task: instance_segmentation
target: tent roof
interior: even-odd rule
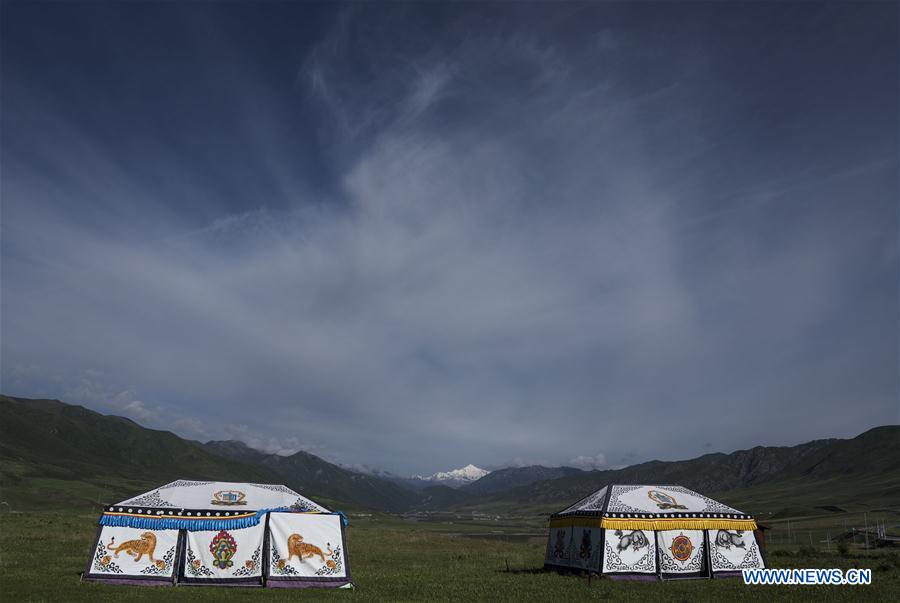
[[[552,525],[570,518],[598,518],[603,527],[618,527],[636,529],[666,529],[661,526],[671,526],[685,529],[693,526],[706,529],[716,526],[756,526],[753,517],[694,491],[678,485],[631,485],[611,484],[593,493],[567,508],[551,516]]]
[[[114,507],[130,507],[133,513],[136,508],[225,511],[238,511],[243,512],[282,508],[292,508],[303,511],[328,512],[326,508],[302,496],[295,491],[283,485],[230,482],[178,480],[118,503]]]
[[[104,526],[121,526],[152,529],[183,529],[191,531],[239,529],[258,525],[269,512],[293,512],[343,515],[339,512],[334,513],[283,485],[228,482],[177,480],[140,495],[106,507],[98,523]]]

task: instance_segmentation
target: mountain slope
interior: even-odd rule
[[[757,447],[728,454],[716,453],[685,461],[653,461],[618,470],[594,471],[559,479],[542,481],[489,496],[477,505],[478,509],[509,510],[526,506],[534,512],[552,512],[564,507],[609,483],[676,483],[704,493],[725,493],[723,500],[729,500],[727,493],[745,491],[749,489],[789,481],[794,484],[789,490],[802,498],[804,489],[810,484],[827,480],[844,481],[847,488],[851,482],[860,484],[900,482],[900,426],[885,426],[872,429],[850,440],[818,440],[792,447]]]
[[[122,499],[176,478],[283,483],[334,508],[366,508],[397,512],[412,510],[475,510],[496,513],[543,513],[555,511],[608,483],[677,483],[732,503],[751,512],[760,507],[777,512],[787,504],[813,511],[826,505],[860,504],[866,500],[893,507],[900,493],[900,426],[878,427],[849,440],[819,440],[792,447],[758,447],[729,454],[711,454],[685,461],[653,461],[618,470],[583,472],[574,469],[534,467],[496,471],[458,490],[426,481],[427,487],[416,492],[389,479],[356,473],[303,451],[286,457],[256,451],[239,442],[210,442],[206,444],[184,440],[171,432],[147,429],[126,418],[109,416],[54,400],[31,400],[0,395],[0,487],[3,501],[15,509],[26,506],[77,506],[83,508]],[[556,479],[539,479],[568,471],[573,473]]]
[[[309,453],[301,451],[289,456],[269,454],[248,447],[241,442],[227,441],[213,441],[205,445],[209,450],[230,458],[253,463],[265,468],[281,478],[286,484],[301,492],[315,492],[350,504],[392,512],[402,512],[417,503],[420,497],[412,491],[386,479],[352,472]]]
[[[222,457],[246,463],[255,464],[260,462],[270,455],[269,454],[250,447],[243,442],[235,440],[223,440],[219,441],[212,441],[206,442],[203,446],[212,453]]]
[[[77,478],[99,476],[118,476],[124,472],[137,473],[145,480],[156,482],[180,478],[232,479],[251,480],[271,478],[273,474],[263,468],[240,462],[224,460],[197,443],[185,440],[170,432],[148,429],[126,418],[103,415],[80,406],[69,405],[53,400],[31,400],[0,396],[0,458],[34,467],[42,467],[53,472],[58,477]]]
[[[782,472],[784,477],[802,477],[823,479],[860,474],[883,474],[900,471],[900,426],[882,426],[871,429],[856,437],[848,440],[830,440],[831,444],[816,451]]]
[[[444,485],[431,485],[419,491],[420,499],[416,504],[414,511],[437,511],[449,507],[461,505],[473,502],[475,498],[468,494],[461,489],[451,487]]]
[[[311,454],[302,451],[290,456],[268,454],[254,449],[239,441],[212,441],[205,444],[208,449],[228,458],[261,465],[301,488],[305,485],[326,492],[331,497],[381,510],[400,513],[413,509],[420,510],[431,510],[472,501],[472,496],[461,492],[436,480],[415,479],[379,476],[359,473],[327,462]]]
[[[701,492],[721,491],[754,484],[769,479],[772,475],[791,467],[805,457],[829,445],[834,440],[820,440],[794,447],[758,447],[729,454],[715,453],[684,461],[652,461],[616,470],[593,471],[554,480],[541,481],[497,495],[500,499],[515,496],[533,503],[545,503],[564,506],[609,483],[668,483],[679,484]]]
[[[477,496],[485,496],[527,485],[536,482],[583,474],[582,470],[570,467],[546,467],[538,465],[533,466],[509,468],[496,470],[469,484],[465,485],[460,489],[469,494]]]
[[[178,478],[265,483],[283,483],[309,497],[333,505],[371,508],[398,513],[415,505],[420,496],[390,481],[352,473],[304,451],[285,458],[254,450],[239,442],[213,442],[205,445],[183,439],[170,432],[147,429],[126,418],[103,415],[85,408],[52,400],[34,400],[0,396],[0,484],[6,497],[41,500],[53,505],[67,501],[85,504],[119,500]]]
[[[180,478],[193,479],[242,480],[260,482],[273,481],[275,474],[263,467],[221,458],[206,450],[201,444],[184,440],[171,432],[146,429],[126,418],[103,415],[80,406],[70,405],[54,400],[30,400],[0,395],[0,482],[6,494],[10,487],[28,485],[38,491],[49,480],[89,482],[97,484],[105,501],[120,499],[150,487]],[[84,498],[79,493],[64,490],[43,498],[51,499],[78,500]]]

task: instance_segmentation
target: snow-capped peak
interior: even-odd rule
[[[415,479],[437,482],[445,482],[468,483],[475,481],[491,472],[470,464],[462,468],[441,472],[437,472],[428,476],[415,476]]]

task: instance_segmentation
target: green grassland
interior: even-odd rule
[[[673,463],[652,462],[620,470],[539,482],[484,497],[464,497],[446,488],[426,489],[429,505],[403,505],[396,484],[354,474],[305,453],[263,464],[217,456],[209,448],[162,431],[147,430],[130,421],[53,401],[26,401],[0,396],[0,601],[159,600],[279,600],[303,598],[317,600],[535,600],[562,601],[581,599],[678,601],[773,600],[900,600],[900,551],[863,549],[864,537],[840,549],[828,539],[851,528],[883,526],[894,535],[900,522],[900,428],[878,427],[852,440],[816,442],[788,449],[761,448]],[[354,591],[194,587],[158,588],[81,583],[78,577],[89,559],[101,503],[125,499],[176,478],[242,480],[287,484],[324,505],[349,513],[348,546]],[[640,583],[542,572],[548,514],[570,504],[608,479],[630,483],[691,480],[709,482],[702,492],[755,516],[766,527],[770,567],[803,568],[872,568],[873,585],[865,587],[747,587],[738,579]],[[374,508],[411,512],[406,518],[370,510]],[[423,493],[410,493],[414,503]]]
[[[354,591],[311,590],[285,591],[251,588],[193,587],[159,588],[82,583],[78,579],[90,555],[96,520],[96,514],[53,511],[24,512],[0,509],[0,592],[4,601],[39,601],[149,600],[163,598],[170,600],[265,600],[305,599],[312,600],[563,600],[581,599],[674,601],[747,599],[752,600],[895,600],[900,590],[900,553],[883,550],[866,551],[853,546],[845,553],[817,542],[810,548],[806,536],[828,528],[835,520],[827,518],[796,519],[791,536],[796,540],[771,548],[768,561],[771,567],[872,568],[873,585],[816,587],[746,586],[738,579],[642,583],[625,582],[540,571],[545,547],[543,524],[537,517],[525,522],[511,520],[450,522],[446,521],[418,522],[377,514],[352,518],[347,537]]]

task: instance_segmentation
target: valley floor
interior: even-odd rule
[[[895,600],[900,590],[900,552],[851,550],[848,555],[791,544],[771,546],[769,561],[771,567],[812,568],[872,568],[873,584],[865,587],[829,587],[745,586],[740,579],[706,580],[659,583],[616,582],[540,571],[545,545],[543,529],[535,523],[493,522],[411,522],[388,516],[353,518],[347,538],[355,591],[274,591],[269,589],[198,587],[156,588],[80,583],[79,574],[85,567],[94,534],[96,516],[53,512],[20,513],[0,510],[0,592],[4,601],[221,600],[224,594],[233,601],[325,600],[431,601],[436,600],[528,600],[561,601],[588,599],[657,601],[796,600]]]

